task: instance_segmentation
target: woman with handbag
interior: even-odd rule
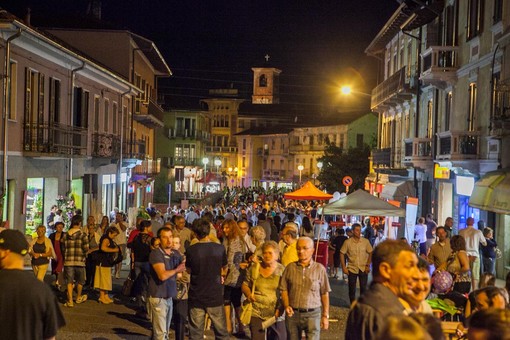
[[[54,252],[53,246],[49,238],[46,237],[46,227],[43,225],[39,225],[36,230],[37,236],[30,244],[29,253],[32,257],[31,263],[35,275],[37,279],[44,282],[44,278],[47,270],[49,266],[50,259],[56,257],[55,250]]]
[[[97,252],[99,251],[99,247],[100,243],[101,235],[96,231],[98,227],[94,216],[90,215],[87,219],[87,224],[85,232],[87,235],[89,242],[89,250],[88,250],[85,264],[86,270],[86,279],[85,286],[89,288],[93,287],[95,273]]]
[[[115,255],[119,255],[120,249],[113,240],[118,233],[118,229],[115,227],[108,227],[105,231],[104,235],[100,238],[99,257],[96,267],[94,282],[94,288],[98,289],[100,294],[98,302],[105,304],[109,304],[113,302],[108,295],[108,291],[112,291],[112,276],[111,269],[114,264],[115,266]]]
[[[244,277],[244,276],[241,270],[241,264],[244,260],[247,249],[241,237],[241,232],[236,222],[231,219],[226,219],[222,225],[225,237],[224,244],[227,255],[227,274],[224,283],[224,305],[228,332],[231,334],[234,328],[231,321],[231,306],[234,307],[235,318],[238,323],[238,334],[241,335],[244,333],[243,327],[239,319],[240,315],[241,299],[242,294],[241,287]]]
[[[486,240],[486,245],[481,245],[481,251],[483,267],[483,273],[489,273],[495,275],[496,251],[497,244],[493,237],[493,230],[489,227],[485,227],[483,230],[483,234]]]
[[[242,289],[246,299],[243,309],[251,308],[251,318],[249,318],[249,324],[252,337],[252,340],[279,339],[286,339],[286,331],[283,314],[283,310],[278,289],[279,282],[284,270],[284,266],[278,262],[279,256],[279,248],[277,243],[273,241],[267,241],[262,246],[262,263],[253,263],[248,270],[245,281],[243,282]],[[243,319],[248,316],[244,315]],[[247,306],[251,303],[251,307]]]
[[[447,261],[447,266],[446,270],[452,274],[453,278],[453,291],[463,294],[469,293],[471,286],[471,279],[469,259],[466,250],[466,243],[464,237],[455,234],[450,241],[450,245],[452,252]]]

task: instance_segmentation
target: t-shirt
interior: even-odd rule
[[[190,271],[191,276],[190,281],[189,298],[188,303],[190,307],[197,307],[201,308],[210,307],[215,307],[223,305],[223,285],[221,281],[221,268],[227,265],[227,256],[224,246],[211,242],[199,242],[189,247],[186,252],[186,266]]]
[[[18,340],[33,339],[33,340],[50,338],[57,335],[57,330],[65,325],[65,320],[59,306],[56,298],[47,285],[37,280],[31,271],[19,270],[11,270],[1,269],[0,274],[0,318],[1,322],[0,333],[0,339]]]
[[[416,224],[414,228],[415,228],[415,238],[420,242],[418,243],[423,243],[427,242],[428,234],[428,228],[426,225],[422,224]]]
[[[182,257],[179,253],[174,251],[169,255],[164,252],[160,247],[151,251],[149,258],[150,268],[150,272],[148,292],[150,297],[162,298],[166,299],[171,298],[175,298],[177,294],[176,275],[162,282],[158,277],[153,267],[153,264],[164,263],[165,267],[165,270],[171,270],[177,267],[182,261]]]

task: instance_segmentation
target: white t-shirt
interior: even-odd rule
[[[480,230],[476,229],[472,226],[470,226],[459,231],[459,235],[463,236],[466,242],[466,253],[469,255],[479,257],[479,248],[480,244],[486,245],[486,240],[483,234]]]
[[[114,222],[109,225],[117,228],[119,232],[119,234],[114,238],[114,242],[118,245],[123,245],[127,244],[127,241],[126,230],[122,230],[118,223]],[[127,224],[124,222],[120,222],[123,223],[126,227],[127,230]]]
[[[415,231],[416,239],[417,239],[419,243],[423,243],[427,242],[426,232],[427,230],[427,226],[424,224],[419,224],[415,225]]]

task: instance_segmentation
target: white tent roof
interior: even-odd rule
[[[370,194],[365,191],[360,189],[342,199],[327,205],[323,207],[323,213],[327,215],[352,215],[375,216],[397,216],[404,217],[406,213],[404,209],[397,207]]]

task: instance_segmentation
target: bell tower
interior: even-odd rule
[[[252,104],[279,104],[279,75],[282,71],[269,65],[269,55],[265,55],[266,62],[263,67],[256,67],[252,68],[254,76],[253,81],[253,87]]]

